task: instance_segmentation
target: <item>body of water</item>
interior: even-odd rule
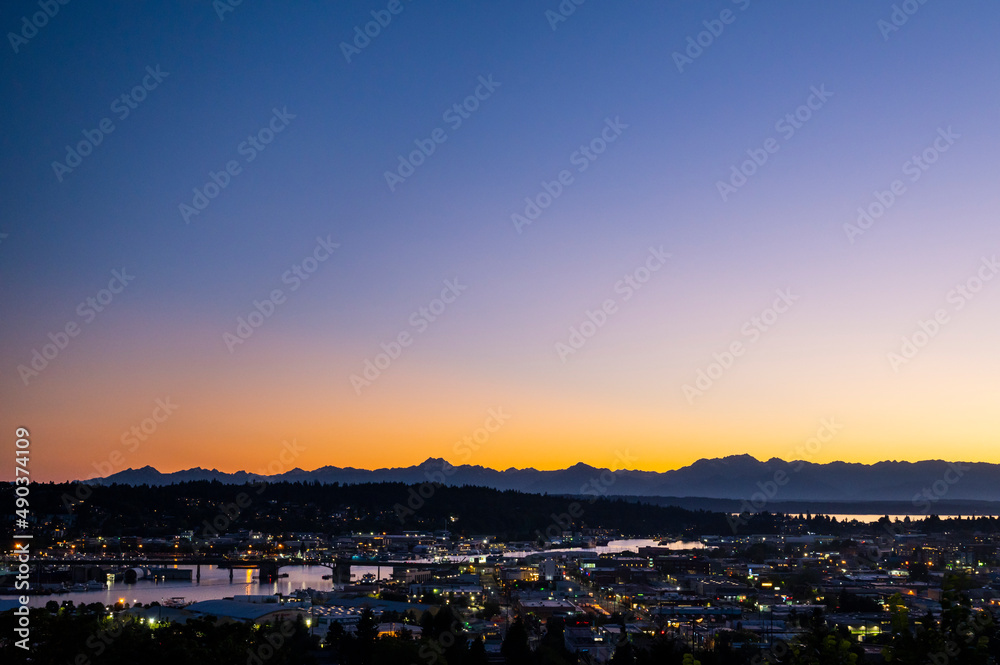
[[[547,553],[559,553],[590,552],[598,554],[616,554],[627,550],[635,552],[639,547],[662,547],[675,550],[705,549],[709,547],[699,541],[674,541],[659,545],[663,541],[659,539],[625,539],[610,541],[607,545],[590,548],[560,548],[543,551]],[[518,552],[507,552],[504,556],[517,557],[522,557],[534,554],[540,554],[540,551],[522,551]]]
[[[194,581],[196,567],[180,565],[168,567],[192,570],[192,581],[170,580],[163,581],[141,580],[134,584],[114,583],[104,590],[31,596],[30,607],[41,607],[52,600],[60,603],[71,599],[75,604],[99,602],[109,606],[121,601],[132,604],[138,601],[145,605],[154,602],[163,602],[172,598],[183,598],[187,603],[239,595],[290,595],[295,591],[310,588],[324,591],[333,590],[333,581],[321,579],[332,572],[330,568],[323,566],[290,566],[281,568],[279,572],[289,574],[271,583],[260,584],[256,569],[234,569],[231,581],[229,570],[202,564],[200,581]],[[615,553],[647,546],[657,546],[660,541],[655,539],[626,539],[611,541],[606,545],[593,548],[569,548],[550,552],[574,552]],[[366,574],[374,575],[380,579],[391,579],[393,566],[375,566],[359,565],[351,567],[352,580],[359,580]],[[676,541],[662,546],[677,550],[706,548],[703,543]],[[538,552],[507,552],[504,556],[521,557]],[[466,561],[470,557],[460,557]]]
[[[297,590],[309,588],[326,591],[333,589],[333,581],[321,579],[332,572],[330,568],[322,566],[290,566],[281,568],[279,572],[289,574],[271,583],[260,584],[256,569],[234,569],[231,582],[228,569],[221,569],[215,566],[201,565],[201,581],[194,581],[196,566],[168,566],[168,568],[192,569],[192,581],[171,580],[163,581],[140,580],[134,584],[114,583],[104,590],[31,596],[30,607],[41,607],[52,600],[60,603],[71,599],[75,604],[100,602],[109,606],[122,600],[132,605],[137,601],[145,605],[155,601],[162,603],[170,598],[182,597],[188,602],[216,599],[238,595],[271,595],[279,593],[288,595]],[[388,580],[391,576],[392,568],[385,566],[351,566],[352,579],[358,580],[368,572]]]
[[[868,523],[877,521],[886,515],[884,514],[827,514],[828,517],[836,518],[838,522],[855,520]],[[888,514],[890,520],[895,521],[897,520],[904,521],[908,516],[911,521],[923,521],[928,515],[926,514]],[[979,517],[984,515],[972,515],[967,513],[959,515],[950,515],[935,513],[943,519],[947,519],[957,517],[962,517],[966,519],[973,517]]]
[[[618,553],[627,550],[634,551],[640,547],[663,547],[674,550],[685,550],[704,549],[708,547],[700,541],[682,541],[682,540],[667,542],[661,545],[662,540],[658,539],[627,539],[610,541],[607,546],[600,546],[594,549],[598,554],[609,553]]]

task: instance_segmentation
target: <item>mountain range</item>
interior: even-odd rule
[[[150,465],[84,481],[93,484],[163,485],[203,480],[240,484],[256,481],[342,483],[399,482],[409,484],[440,482],[451,485],[471,485],[534,493],[585,495],[617,495],[633,497],[693,497],[734,500],[739,503],[803,501],[852,502],[889,501],[911,506],[911,512],[932,512],[941,503],[957,501],[1000,501],[1000,465],[987,463],[961,463],[932,460],[916,462],[885,461],[872,464],[833,462],[822,464],[773,458],[763,462],[747,454],[722,458],[702,459],[682,468],[664,472],[601,469],[580,463],[565,469],[547,471],[530,468],[498,470],[476,465],[452,466],[442,459],[430,458],[416,466],[372,470],[326,466],[310,471],[296,469],[270,476],[241,471],[233,473],[197,468],[163,474]]]

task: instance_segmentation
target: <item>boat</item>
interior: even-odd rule
[[[86,584],[86,590],[90,591],[103,590],[107,588],[105,583],[100,582],[95,580],[96,581],[91,581]]]

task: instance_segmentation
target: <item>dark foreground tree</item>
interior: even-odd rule
[[[532,654],[529,643],[527,630],[522,619],[519,616],[510,627],[504,640],[501,647],[501,653],[504,657],[507,665],[525,665],[531,663],[532,658]]]

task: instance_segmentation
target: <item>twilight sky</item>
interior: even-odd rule
[[[707,457],[730,455],[865,462],[935,458],[998,462],[1000,283],[1000,165],[1000,7],[985,0],[958,3],[878,0],[811,3],[713,0],[612,2],[267,2],[121,3],[113,9],[72,2],[45,17],[37,2],[18,0],[1,8],[4,120],[0,194],[1,430],[11,443],[18,425],[31,429],[33,476],[41,480],[86,478],[130,467],[248,469],[405,466],[432,456],[493,467],[559,468],[573,464],[667,470]],[[467,435],[478,445],[455,447]]]

